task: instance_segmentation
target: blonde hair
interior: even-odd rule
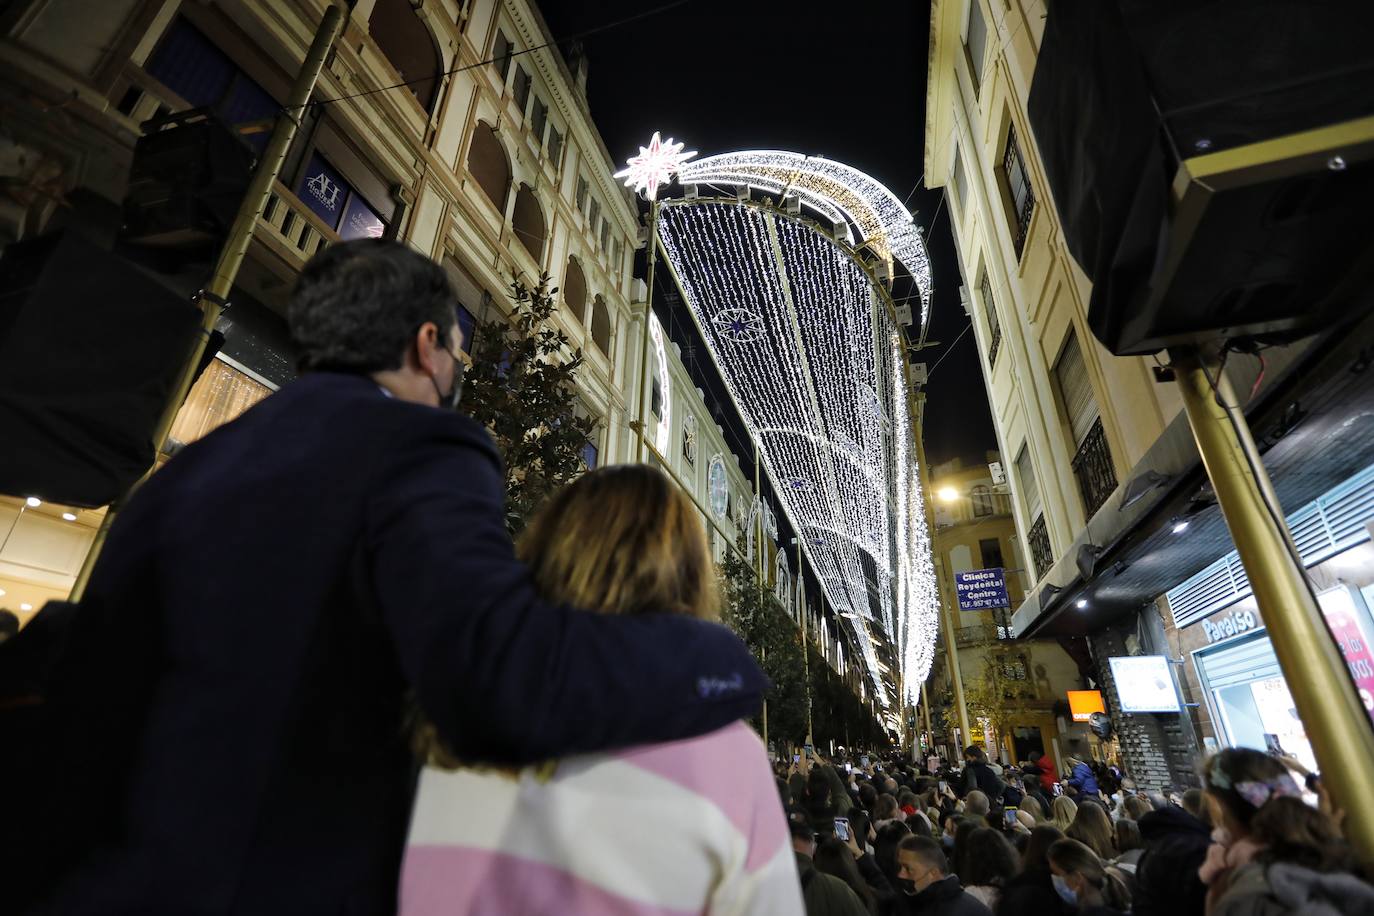
[[[1109,814],[1102,806],[1091,802],[1087,802],[1079,806],[1073,821],[1065,832],[1067,838],[1076,840],[1087,846],[1103,860],[1113,859],[1117,854],[1115,836]]]
[[[1055,798],[1052,804],[1052,812],[1051,823],[1063,832],[1067,832],[1068,828],[1074,821],[1078,808],[1077,804],[1070,798],[1066,796],[1060,796]]]
[[[672,612],[709,620],[719,620],[722,596],[702,522],[689,498],[660,470],[643,464],[611,465],[588,472],[557,493],[536,513],[516,543],[516,555],[531,568],[536,587],[545,600],[609,614]],[[412,709],[412,747],[422,761],[452,770],[465,765],[444,747],[434,726]]]
[[[711,620],[720,618],[721,595],[702,521],[691,501],[662,471],[644,464],[609,465],[589,472],[556,494],[536,515],[524,531],[516,547],[517,556],[530,566],[537,587],[545,599],[603,613],[626,614],[666,611]]]
[[[1042,809],[1038,800],[1031,796],[1027,795],[1022,800],[1018,807],[1020,811],[1029,814],[1032,818],[1035,824],[1047,822]]]

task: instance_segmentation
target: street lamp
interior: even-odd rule
[[[946,486],[938,489],[937,496],[941,501],[946,503],[953,502],[959,499],[960,495],[959,491],[953,487]]]

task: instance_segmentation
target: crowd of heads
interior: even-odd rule
[[[1047,793],[1038,777],[1021,779],[1016,767],[997,768],[1007,788],[997,798],[945,764],[935,771],[894,758],[861,768],[857,755],[815,761],[806,776],[782,774],[780,784],[795,834],[814,844],[815,867],[848,883],[870,912],[880,912],[885,895],[918,895],[937,882],[953,879],[999,914],[1034,913],[1058,906],[1186,916],[1204,912],[1209,881],[1202,860],[1216,838],[1228,843],[1243,839],[1256,849],[1259,864],[1284,863],[1326,875],[1350,872],[1356,867],[1334,819],[1314,804],[1283,762],[1257,751],[1229,749],[1211,757],[1198,767],[1203,786],[1180,792],[1139,790],[1128,782],[1110,784],[1114,791],[1062,793],[1058,783]],[[837,816],[848,821],[849,839],[836,837],[833,824]],[[987,765],[986,755],[964,753],[965,767]],[[1190,857],[1178,858],[1178,837],[1191,836]],[[855,863],[864,855],[872,855],[868,874]]]

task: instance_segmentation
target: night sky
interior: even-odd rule
[[[618,166],[657,130],[706,155],[751,148],[773,148],[823,156],[854,166],[883,182],[915,212],[932,254],[935,292],[930,340],[944,343],[922,354],[933,370],[928,387],[926,449],[931,465],[959,456],[980,463],[983,451],[996,447],[972,329],[952,345],[969,323],[958,300],[961,280],[942,192],[917,187],[923,171],[923,136],[929,17],[927,4],[878,0],[852,0],[843,4],[779,0],[691,0],[674,6],[665,0],[543,0],[540,7],[556,38],[576,35],[668,5],[667,9],[582,38],[589,63],[588,95],[591,113]],[[909,284],[899,282],[893,292],[900,297]]]

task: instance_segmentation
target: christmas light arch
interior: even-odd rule
[[[914,699],[930,669],[939,617],[939,603],[917,465],[902,329],[881,275],[890,277],[894,258],[912,274],[922,295],[921,330],[929,319],[930,262],[910,214],[892,192],[869,176],[833,160],[777,151],[741,151],[689,162],[681,144],[656,137],[621,175],[653,202],[656,242],[755,444],[766,472],[830,608],[849,624],[874,693],[888,710],[896,699]],[[878,643],[892,646],[907,697],[896,698]],[[702,196],[716,185],[731,185],[779,195],[776,202],[736,193]],[[694,192],[681,199],[655,200],[674,175]],[[784,200],[792,196],[830,223],[821,225]],[[716,505],[715,457],[710,465],[713,509]],[[662,348],[659,329],[651,324],[655,352]]]

